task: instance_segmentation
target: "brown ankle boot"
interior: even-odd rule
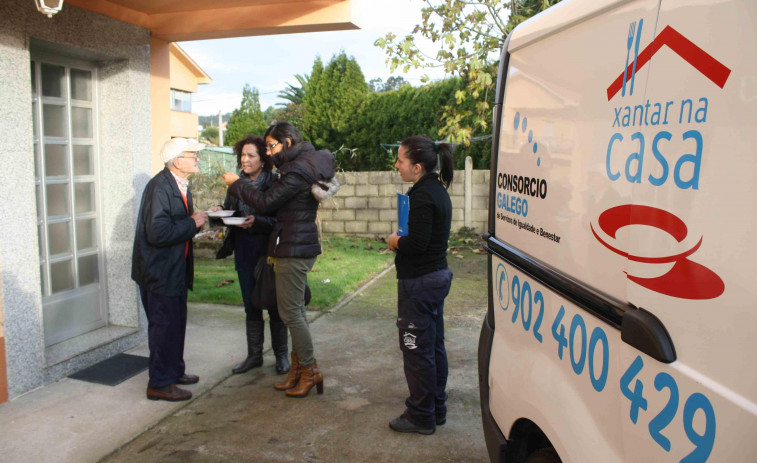
[[[317,363],[314,361],[312,365],[307,366],[299,365],[300,375],[299,381],[295,388],[286,390],[286,395],[292,397],[303,397],[307,396],[310,390],[315,386],[317,387],[317,394],[323,394],[323,377],[319,370]]]
[[[299,364],[297,355],[293,351],[291,354],[291,364],[289,372],[284,382],[282,383],[275,384],[274,387],[277,390],[286,390],[294,388],[297,384],[300,378],[301,374],[301,367]]]

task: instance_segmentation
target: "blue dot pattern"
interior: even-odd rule
[[[520,112],[516,112],[513,123],[514,130],[518,131],[519,127],[524,134],[527,130],[528,122],[527,117],[523,116],[522,119]],[[536,156],[538,149],[538,143],[534,139],[534,135],[533,130],[528,130],[528,143],[533,143],[533,152]],[[539,167],[541,163],[541,158],[538,156],[536,162]]]

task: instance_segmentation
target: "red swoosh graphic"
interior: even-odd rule
[[[670,271],[660,277],[652,278],[643,278],[627,275],[627,278],[643,287],[656,292],[670,296],[684,299],[697,300],[713,299],[723,294],[725,287],[723,280],[709,268],[687,259],[682,259],[673,266]]]
[[[698,250],[702,243],[702,238],[691,249],[672,256],[654,257],[635,256],[612,246],[601,238],[590,222],[591,232],[601,244],[613,252],[632,261],[654,264],[676,262],[664,275],[651,278],[636,277],[625,272],[628,279],[643,287],[656,292],[674,297],[695,300],[713,299],[721,295],[725,288],[723,280],[714,272],[705,266],[689,260],[688,257]],[[670,212],[649,206],[627,204],[611,208],[601,213],[597,221],[604,233],[614,238],[618,229],[630,225],[648,225],[667,232],[679,242],[687,237],[687,225],[679,218]]]
[[[666,26],[662,32],[637,56],[637,72],[665,45],[717,85],[722,89],[732,71],[670,26]],[[623,71],[607,89],[608,101],[612,99],[622,87]],[[626,72],[632,72],[632,65],[629,66]]]
[[[598,219],[598,224],[603,231],[615,239],[617,230],[625,226],[635,224],[652,226],[666,232],[675,238],[678,242],[682,242],[687,236],[687,226],[681,219],[667,211],[657,208],[641,205],[628,204],[614,207],[603,212]]]
[[[675,262],[685,258],[697,251],[701,245],[703,238],[700,238],[697,244],[690,249],[679,254],[669,256],[657,257],[648,257],[632,255],[614,247],[600,238],[590,223],[591,231],[596,239],[603,245],[615,253],[632,261],[644,263],[654,263],[654,264]]]

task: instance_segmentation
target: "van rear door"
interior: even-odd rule
[[[606,178],[612,183],[631,186],[632,202],[602,203],[592,218],[598,252],[624,253],[628,256],[627,301],[654,314],[666,328],[675,347],[676,361],[669,365],[658,363],[624,344],[620,388],[625,392],[622,411],[627,460],[632,460],[636,448],[652,441],[658,454],[693,461],[754,461],[755,444],[743,430],[754,430],[757,396],[757,371],[750,367],[757,343],[753,334],[757,319],[754,260],[757,255],[757,244],[750,234],[756,222],[757,200],[756,175],[757,63],[754,58],[756,5],[753,1],[707,2],[684,0],[662,2],[654,38],[642,34],[637,63],[637,78],[649,68],[644,96],[622,92],[607,81],[607,103],[612,110],[614,143],[608,144]],[[615,247],[607,232],[615,229],[626,236],[622,247]]]

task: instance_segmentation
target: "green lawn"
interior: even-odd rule
[[[382,242],[365,238],[352,238],[330,237],[322,241],[323,253],[318,258],[312,270],[308,275],[308,281],[312,294],[312,298],[309,308],[313,310],[325,310],[333,306],[343,297],[353,292],[361,285],[393,263],[394,254],[387,250],[386,245]],[[198,302],[243,305],[232,256],[223,260],[195,259],[195,272],[194,291],[189,292],[189,302]],[[233,283],[217,287],[218,283],[233,280]]]

